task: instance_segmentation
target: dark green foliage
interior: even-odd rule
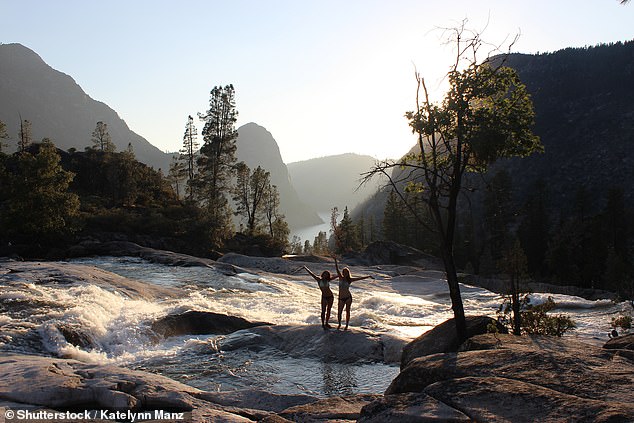
[[[611,322],[612,327],[615,328],[619,327],[623,329],[627,329],[628,330],[632,328],[632,316],[628,315],[620,315],[620,316],[613,318]]]
[[[270,181],[270,173],[266,171],[259,166],[252,172],[244,162],[239,162],[236,167],[236,184],[232,191],[234,203],[236,204],[236,215],[240,215],[246,223],[246,230],[248,235],[254,235],[262,231],[261,223],[266,217],[266,206],[269,202],[268,197],[271,193],[269,190],[271,186]],[[271,211],[271,216],[276,212],[277,211]]]
[[[324,255],[328,254],[328,240],[326,232],[320,231],[313,241],[312,250],[313,254]]]
[[[542,180],[538,180],[528,197],[520,222],[518,233],[522,247],[527,256],[528,266],[528,270],[530,274],[539,276],[547,274],[545,259],[546,252],[548,248],[550,226],[548,210],[548,193],[546,183]]]
[[[538,305],[533,305],[527,300],[525,308],[522,314],[522,329],[524,333],[529,334],[558,336],[561,337],[569,330],[573,330],[576,326],[575,322],[568,317],[562,314],[555,315],[547,314],[557,306],[550,296],[547,301]]]
[[[79,210],[79,198],[74,194],[67,191],[74,176],[72,172],[64,170],[60,164],[60,157],[53,143],[45,138],[41,144],[33,146],[27,151],[17,153],[5,159],[6,169],[0,169],[4,173],[0,209],[0,223],[5,239],[16,243],[35,243],[48,244],[73,231],[73,222]]]
[[[417,110],[406,114],[411,128],[418,138],[418,148],[399,162],[385,162],[377,165],[368,175],[381,174],[387,176],[391,187],[398,190],[398,183],[405,183],[408,191],[414,194],[428,208],[432,223],[431,228],[437,235],[440,255],[444,263],[459,338],[464,339],[466,335],[466,326],[454,252],[456,241],[459,196],[464,190],[463,181],[468,172],[484,172],[493,162],[506,157],[523,157],[543,149],[539,139],[532,131],[534,116],[531,98],[514,69],[498,65],[489,60],[482,62],[477,61],[478,51],[482,44],[481,34],[466,30],[464,25],[452,30],[456,51],[456,60],[448,73],[449,89],[440,105],[430,102],[424,79],[418,76]],[[406,203],[420,226],[428,225],[423,216],[416,213],[414,207]],[[396,168],[402,169],[399,177],[387,172]]]
[[[231,180],[235,173],[237,132],[235,128],[238,113],[235,108],[235,91],[233,85],[228,85],[224,87],[217,86],[212,89],[210,96],[210,106],[207,113],[198,115],[205,123],[202,133],[204,143],[200,150],[200,155],[197,160],[198,174],[194,185],[196,194],[200,203],[206,208],[209,240],[214,248],[220,248],[224,240],[229,238],[233,231],[231,219],[232,213],[227,196],[231,189]]]
[[[512,200],[512,181],[510,176],[507,172],[502,170],[494,174],[487,186],[484,198],[484,221],[487,237],[485,241],[489,248],[492,259],[495,261],[502,259],[502,255],[510,246],[510,227],[515,217],[514,208]]]
[[[512,247],[505,251],[502,257],[498,263],[498,267],[505,275],[508,279],[508,294],[507,298],[512,312],[511,327],[513,335],[521,335],[522,319],[521,311],[522,305],[520,297],[521,281],[524,280],[527,274],[527,259],[522,249],[518,240],[516,240]]]
[[[561,337],[567,332],[576,328],[575,322],[564,314],[553,315],[549,313],[556,308],[556,304],[550,296],[547,301],[541,304],[536,305],[530,304],[530,299],[528,293],[521,298],[521,334],[532,335],[544,335]],[[498,311],[498,316],[500,321],[508,326],[517,334],[510,318],[511,308],[511,302],[506,298]]]
[[[194,190],[196,170],[196,163],[198,146],[197,139],[197,129],[194,123],[193,117],[189,115],[183,139],[183,146],[180,151],[179,162],[180,166],[177,166],[176,176],[180,178],[184,177],[187,189],[187,197],[190,201],[194,199]]]
[[[341,254],[359,250],[361,246],[358,234],[359,232],[356,224],[352,220],[349,214],[347,205],[344,210],[344,214],[339,224],[335,226],[334,230],[335,248],[335,252]]]

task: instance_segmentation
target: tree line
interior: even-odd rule
[[[200,255],[211,255],[227,247],[235,236],[234,216],[241,218],[240,231],[250,238],[246,242],[257,240],[266,252],[279,254],[287,248],[289,229],[279,209],[279,194],[267,171],[259,167],[253,171],[236,159],[236,128],[235,92],[232,85],[212,88],[208,112],[198,115],[204,123],[202,148],[198,149],[196,129],[192,117],[188,118],[182,149],[167,176],[137,161],[131,143],[123,152],[117,152],[105,122],[98,122],[91,136],[91,146],[80,152],[73,148],[66,152],[57,149],[49,138],[33,144],[28,120],[21,121],[16,153],[6,154],[3,149],[9,137],[4,123],[0,122],[0,176],[3,181],[0,191],[0,237],[2,247],[22,245],[24,254],[40,254],[48,248],[69,244],[85,237],[108,238],[124,236],[130,240],[152,246]]]

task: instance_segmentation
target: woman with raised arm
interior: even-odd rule
[[[334,300],[334,296],[330,288],[330,281],[336,278],[338,276],[332,276],[328,270],[324,270],[319,277],[311,271],[307,266],[302,266],[317,282],[322,294],[321,299],[321,315],[322,327],[325,329],[329,329],[332,327],[328,324]]]
[[[340,273],[339,269],[336,257],[334,257],[337,274],[339,278],[338,305],[338,325],[337,329],[340,329],[343,309],[345,305],[346,311],[346,324],[344,330],[348,329],[350,317],[350,310],[352,302],[352,296],[349,288],[352,282],[370,278],[370,276],[356,277],[353,278],[348,267],[344,267]]]

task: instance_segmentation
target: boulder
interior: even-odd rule
[[[381,415],[390,421],[392,416],[404,416],[398,421],[446,421],[439,416],[449,416],[446,406],[465,415],[473,421],[502,422],[548,422],[571,421],[591,422],[634,421],[634,403],[631,398],[634,385],[634,368],[632,361],[614,351],[571,339],[547,337],[518,337],[506,334],[486,334],[474,336],[460,347],[460,351],[422,356],[414,359],[406,366],[387,389],[384,398],[365,407],[362,411],[359,422],[380,421]]]
[[[371,402],[378,399],[380,395],[361,394],[352,396],[338,397],[332,397],[308,404],[291,407],[277,414],[283,418],[295,422],[340,422],[349,421],[354,422],[359,418],[361,409]]]
[[[242,423],[252,422],[270,413],[221,406],[208,401],[204,398],[207,393],[156,374],[126,369],[111,365],[88,364],[77,361],[25,355],[8,355],[0,358],[0,415],[4,415],[5,409],[54,410],[107,410],[111,412],[151,412],[155,410],[171,413],[184,413],[184,421],[205,422]]]
[[[615,337],[609,340],[602,348],[611,349],[634,350],[634,334],[629,334],[627,335]]]
[[[154,332],[166,338],[174,336],[187,335],[228,334],[240,330],[268,324],[263,322],[251,322],[242,318],[217,313],[201,311],[189,311],[179,314],[166,316],[152,323],[151,327]]]
[[[461,412],[424,393],[403,393],[405,394],[387,395],[378,399],[363,407],[361,411],[358,423],[381,423],[395,421],[402,423],[450,422],[473,422],[470,418]]]
[[[403,369],[415,358],[438,353],[454,352],[457,351],[461,343],[457,336],[454,319],[449,319],[420,336],[408,344],[403,349],[403,353],[401,359],[401,369]],[[467,336],[469,337],[490,332],[491,324],[501,333],[508,333],[507,329],[494,319],[487,316],[466,316]]]
[[[121,410],[158,407],[175,410],[189,411],[193,409],[193,397],[199,390],[164,377],[157,375],[110,366],[91,365],[73,360],[67,360],[36,356],[11,355],[0,358],[0,400],[48,407],[56,409],[91,408],[98,409]]]
[[[264,348],[274,348],[293,357],[318,359],[325,362],[348,363],[373,362],[393,363],[398,362],[405,341],[388,334],[381,334],[351,327],[348,331],[338,330],[325,330],[319,325],[275,325],[273,326],[262,326],[233,333],[220,341],[220,348],[224,351],[230,351],[242,348],[246,348],[256,351],[260,351]]]
[[[91,334],[81,328],[77,328],[69,325],[60,323],[56,326],[59,331],[63,336],[67,342],[73,345],[87,350],[96,346],[96,343],[93,338]]]

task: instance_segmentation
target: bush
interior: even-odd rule
[[[531,335],[543,335],[556,336],[560,337],[568,331],[576,329],[576,325],[574,321],[568,317],[562,314],[554,315],[548,314],[557,306],[552,297],[548,297],[547,301],[541,304],[535,305],[530,304],[530,299],[527,293],[521,300],[521,333]],[[506,297],[498,311],[498,320],[510,329],[513,329],[512,324],[510,299]]]
[[[628,315],[620,315],[619,317],[613,318],[611,324],[613,328],[621,327],[623,329],[631,329],[632,327],[632,316]]]

